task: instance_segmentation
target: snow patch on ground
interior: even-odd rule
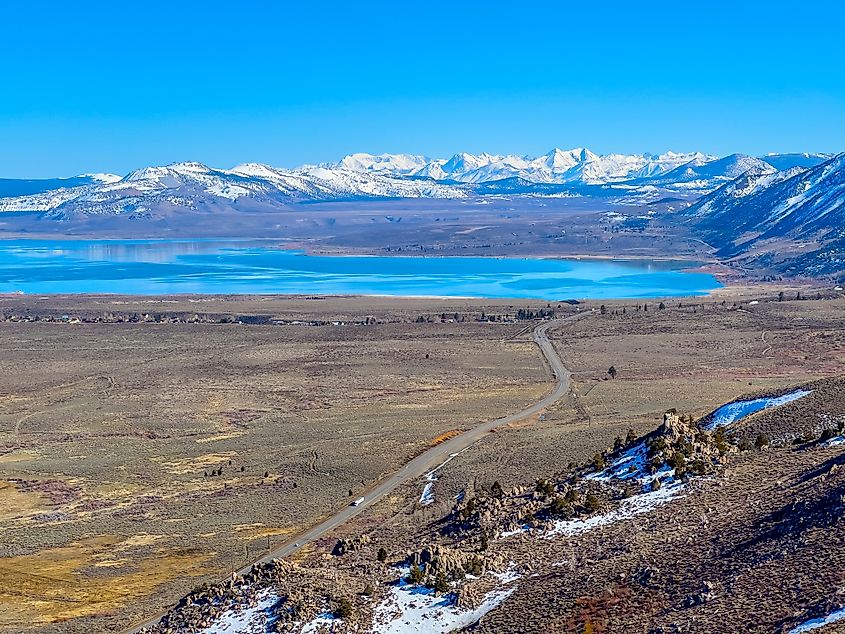
[[[811,390],[800,389],[793,392],[776,397],[766,397],[752,400],[736,401],[722,406],[712,413],[705,429],[711,430],[734,423],[747,416],[766,409],[781,406],[811,394]]]
[[[543,534],[547,538],[553,538],[561,535],[570,536],[582,533],[648,512],[654,508],[680,496],[687,487],[685,483],[674,480],[674,470],[665,464],[653,474],[648,469],[648,450],[645,442],[639,442],[625,451],[603,470],[585,475],[585,479],[608,483],[614,480],[635,481],[642,486],[642,492],[624,499],[617,508],[606,513],[581,519],[565,520],[558,520]],[[503,532],[500,537],[505,538],[532,530],[527,526],[522,526],[516,529]],[[651,489],[656,478],[662,486],[656,490]]]
[[[223,183],[217,183],[205,189],[207,192],[217,196],[223,197],[231,200],[235,200],[240,197],[249,195],[251,190],[235,185],[231,185]]]
[[[278,596],[271,592],[264,592],[258,596],[258,601],[255,606],[242,609],[233,609],[223,614],[216,623],[201,631],[201,634],[262,634],[267,631],[267,626],[271,618],[270,611],[278,601]]]
[[[845,436],[840,435],[832,438],[826,441],[821,445],[824,447],[830,447],[839,446],[845,444]]]
[[[619,507],[610,512],[581,519],[567,520],[559,520],[543,535],[549,539],[560,536],[570,536],[582,533],[648,512],[657,507],[681,496],[686,488],[686,484],[679,482],[663,485],[659,490],[634,495],[624,500]]]
[[[419,502],[420,505],[425,506],[432,504],[435,500],[433,489],[434,481],[436,481],[436,478],[432,478],[424,487]]]
[[[493,576],[504,584],[510,584],[522,577],[517,571],[515,562],[511,561],[507,570],[503,572],[489,571],[489,574]]]
[[[805,632],[808,632],[845,619],[845,608],[842,608],[826,616],[813,619],[807,621],[790,630],[789,634],[801,634]]]
[[[322,631],[330,631],[334,624],[342,622],[342,620],[335,618],[331,613],[324,613],[319,615],[312,620],[304,624],[300,630],[300,634],[315,634]]]
[[[469,447],[457,452],[450,454],[448,458],[442,463],[427,473],[425,477],[426,483],[418,503],[423,506],[427,506],[431,504],[435,501],[435,498],[433,490],[434,484],[438,479],[436,473],[452,460],[467,450]]]
[[[656,478],[663,480],[674,476],[674,470],[664,464],[661,469],[652,474],[648,468],[648,449],[645,442],[639,442],[625,451],[608,466],[601,471],[588,474],[584,478],[607,483],[613,480],[634,480],[646,487],[650,487],[651,482]]]
[[[474,610],[465,610],[454,605],[454,596],[450,594],[436,596],[432,589],[408,584],[403,578],[392,587],[389,596],[375,608],[372,632],[379,634],[444,634],[471,625],[501,603],[514,591],[515,587],[493,590],[485,595],[480,605]]]

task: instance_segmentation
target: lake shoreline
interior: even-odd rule
[[[31,295],[66,294],[180,295],[184,294],[333,295],[392,296],[426,298],[490,298],[537,299],[550,302],[593,299],[640,299],[703,296],[722,286],[714,274],[692,270],[705,265],[699,261],[667,259],[611,258],[546,258],[458,256],[422,257],[414,255],[311,255],[305,250],[279,247],[277,240],[219,240],[211,239],[47,241],[31,240],[0,241],[0,292]]]

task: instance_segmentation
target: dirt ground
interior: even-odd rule
[[[0,324],[3,354],[0,384],[0,556],[5,585],[0,590],[0,631],[77,632],[114,630],[174,601],[204,580],[217,579],[275,542],[349,500],[349,496],[445,435],[534,402],[550,388],[550,378],[530,335],[530,323],[477,323],[479,314],[512,314],[516,307],[541,308],[546,304],[459,300],[211,298],[127,299],[105,298],[2,299],[0,309],[7,316],[49,315],[59,322],[17,321]],[[555,344],[574,377],[573,393],[544,413],[494,432],[438,471],[434,504],[422,508],[417,502],[424,482],[410,483],[338,532],[338,536],[368,533],[384,543],[401,544],[446,513],[468,482],[487,489],[497,479],[505,486],[522,485],[586,460],[632,428],[639,434],[652,430],[671,406],[700,416],[738,396],[843,374],[845,359],[845,299],[826,292],[821,299],[778,302],[769,288],[694,300],[648,301],[648,312],[634,301],[583,304],[595,314],[552,332]],[[154,323],[155,312],[179,319],[198,312],[212,321],[257,317],[321,324]],[[63,318],[88,320],[105,314],[138,316],[132,323],[64,323]],[[318,559],[333,547],[334,535],[301,557]]]
[[[649,311],[638,310],[636,301],[606,303],[606,314],[596,313],[589,319],[574,321],[552,332],[553,341],[567,367],[573,371],[574,388],[568,400],[559,402],[541,416],[500,430],[442,470],[438,486],[446,499],[472,481],[488,486],[496,479],[508,487],[528,483],[575,463],[582,464],[596,452],[611,446],[616,436],[624,436],[630,428],[640,435],[657,427],[665,411],[672,407],[700,418],[722,404],[749,393],[768,392],[814,379],[845,374],[845,298],[777,302],[777,292],[762,291],[738,296],[742,304],[734,308],[734,299],[722,304],[722,297],[691,300],[665,300],[665,310],[658,310],[659,301],[648,300]],[[618,372],[611,380],[607,372],[612,365]]]
[[[0,631],[79,632],[106,631],[138,619],[173,601],[202,581],[220,578],[296,530],[347,503],[350,496],[447,434],[522,407],[542,397],[551,381],[533,342],[508,340],[526,324],[438,323],[444,309],[468,311],[468,304],[405,304],[395,312],[396,300],[260,301],[213,300],[213,313],[252,314],[259,308],[273,314],[303,316],[302,305],[327,325],[251,325],[203,323],[122,323],[8,322],[0,324],[0,551]],[[1,310],[14,315],[93,315],[101,308],[59,299],[30,306],[22,299],[8,299]],[[340,325],[339,320],[360,321],[373,314],[394,323]],[[424,308],[438,319],[437,323],[408,323]]]

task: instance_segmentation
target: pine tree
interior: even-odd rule
[[[425,573],[421,567],[415,564],[410,567],[409,578],[409,582],[413,585],[418,585],[423,583],[426,577]]]
[[[347,597],[342,597],[337,601],[337,605],[333,613],[333,617],[340,619],[349,619],[353,614],[353,607],[351,602]]]
[[[452,589],[446,578],[444,574],[441,569],[437,574],[435,578],[433,589],[437,595],[441,595],[447,593]]]

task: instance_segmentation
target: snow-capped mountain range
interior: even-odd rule
[[[387,154],[375,155],[360,153],[347,156],[335,163],[322,164],[327,169],[343,169],[396,176],[429,178],[433,180],[475,184],[517,177],[535,183],[565,183],[598,184],[658,176],[692,161],[710,162],[716,158],[699,153],[678,153],[670,152],[660,155],[635,155],[611,154],[600,156],[584,148],[565,150],[556,148],[539,157],[526,156],[458,153],[448,159],[429,159],[423,156],[403,154]]]
[[[576,195],[617,194],[642,197],[644,201],[673,192],[689,198],[707,193],[751,170],[775,172],[775,161],[811,166],[825,155],[771,155],[771,162],[737,153],[720,159],[697,152],[630,155],[618,154],[598,155],[582,147],[568,150],[554,149],[539,157],[459,153],[448,159],[432,159],[412,154],[352,154],[336,162],[289,169],[248,162],[230,169],[216,169],[194,161],[142,168],[123,176],[104,174],[40,181],[0,181],[0,211],[40,211],[58,219],[80,214],[153,214],[162,209],[214,210],[223,207],[238,209],[268,209],[301,202],[388,198],[463,198],[497,194],[541,196],[564,193]]]

